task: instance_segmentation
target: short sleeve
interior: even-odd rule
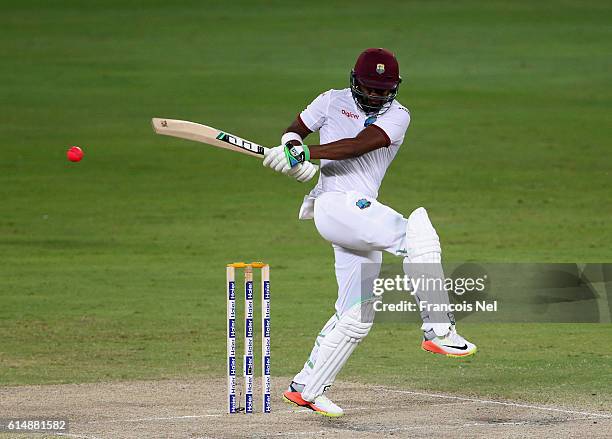
[[[394,106],[386,113],[377,120],[373,124],[384,131],[388,138],[390,143],[400,145],[402,142],[411,120],[409,110],[399,104],[398,106]]]
[[[323,126],[327,118],[329,104],[331,97],[331,90],[330,90],[321,94],[310,103],[305,110],[300,113],[300,118],[304,125],[312,132],[317,131]]]

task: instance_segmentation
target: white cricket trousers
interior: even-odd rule
[[[316,338],[314,347],[302,370],[295,376],[294,381],[303,384],[308,382],[308,377],[317,360],[318,348],[326,334],[333,329],[340,316],[362,300],[361,293],[363,287],[372,290],[372,282],[379,274],[382,261],[382,251],[387,251],[395,255],[404,247],[407,221],[402,215],[372,198],[356,192],[326,192],[317,197],[314,206],[314,222],[321,236],[332,244],[335,255],[335,270],[338,287],[338,296],[335,306],[336,313],[329,319]]]
[[[315,201],[314,220],[318,231],[323,238],[332,243],[335,255],[335,269],[338,287],[338,298],[335,305],[336,313],[340,315],[361,300],[362,282],[361,274],[362,268],[367,266],[367,277],[372,279],[378,276],[382,259],[382,251],[387,251],[397,256],[399,249],[405,248],[405,241],[407,220],[399,213],[374,199],[355,192],[327,192],[319,196]]]

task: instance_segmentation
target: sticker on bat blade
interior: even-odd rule
[[[222,141],[233,145],[246,150],[262,155],[264,150],[262,146],[252,143],[238,137],[222,132],[220,132],[216,137],[217,139]]]

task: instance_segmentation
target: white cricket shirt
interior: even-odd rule
[[[389,147],[383,147],[354,158],[339,160],[320,159],[320,173],[318,182],[308,196],[315,199],[320,193],[333,191],[340,192],[356,191],[368,196],[376,198],[385,173],[398,151],[410,122],[410,112],[394,99],[389,110],[377,118],[373,124],[382,129],[390,142]],[[319,95],[300,115],[300,119],[310,131],[319,131],[321,145],[346,138],[354,138],[364,129],[367,116],[355,103],[349,88],[339,90],[330,90]]]

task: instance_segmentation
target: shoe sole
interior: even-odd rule
[[[477,348],[470,352],[463,354],[453,354],[441,352],[437,352],[427,349],[422,346],[421,345],[421,349],[426,352],[433,354],[441,355],[452,358],[463,358],[468,357],[473,355],[477,352]]]
[[[314,412],[315,413],[324,416],[332,418],[337,418],[342,416],[345,414],[332,414],[314,409],[311,405],[301,405],[289,399],[284,395],[282,397],[285,402],[295,406],[303,408],[307,408]]]

